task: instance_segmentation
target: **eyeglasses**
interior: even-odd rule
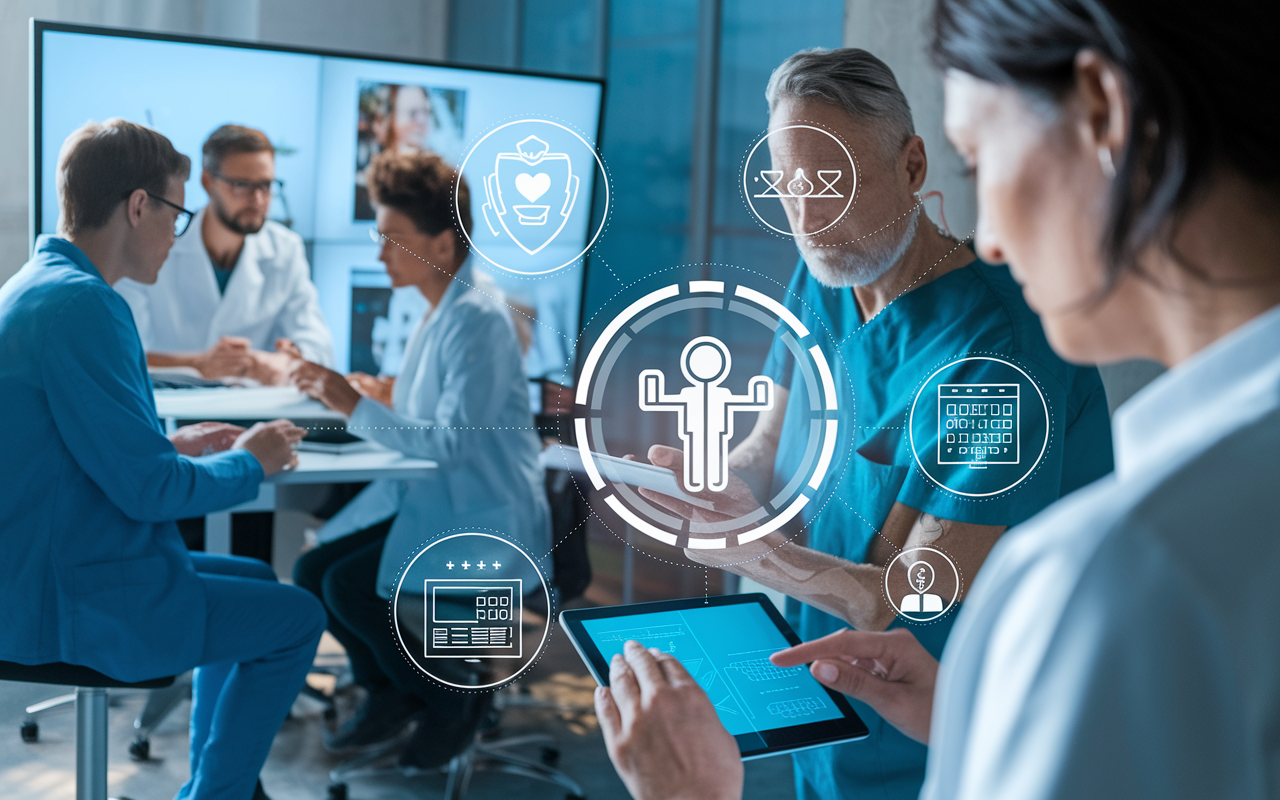
[[[174,233],[175,237],[180,237],[186,232],[195,213],[186,209],[168,200],[163,197],[144,189],[149,198],[159,202],[179,212],[174,222]],[[125,199],[131,196],[133,191],[122,194]]]
[[[370,239],[375,243],[380,245],[383,244],[384,238],[382,234],[375,228],[371,228],[368,230]]]
[[[282,191],[284,185],[282,179],[275,179],[264,181],[245,181],[229,178],[218,173],[209,173],[216,179],[228,185],[236,196],[246,198],[258,192],[264,193],[269,196],[276,191]]]

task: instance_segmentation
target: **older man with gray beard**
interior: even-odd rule
[[[927,624],[913,624],[887,603],[884,590],[885,568],[901,550],[928,544],[946,553],[960,572],[959,600],[1001,532],[1112,469],[1110,425],[1103,387],[1096,369],[1070,366],[1054,354],[1006,267],[981,263],[969,245],[942,232],[923,215],[919,195],[928,167],[923,139],[915,135],[910,109],[889,67],[866,51],[850,48],[798,52],[775,70],[766,91],[770,114],[772,168],[786,176],[836,166],[845,157],[832,137],[805,135],[817,127],[835,134],[857,157],[858,189],[849,210],[811,195],[782,199],[801,256],[785,302],[809,329],[829,331],[835,344],[825,356],[836,366],[842,439],[824,483],[802,513],[803,526],[726,550],[687,549],[690,559],[736,572],[789,595],[788,616],[804,640],[814,639],[848,626],[868,630],[907,627],[935,657],[940,656],[955,611]],[[1037,470],[1015,490],[972,499],[937,485],[918,469],[903,427],[917,390],[938,367],[977,352],[1028,366],[1046,399],[1053,431]],[[778,493],[801,467],[808,443],[811,415],[805,381],[780,337],[775,342],[765,369],[777,387],[773,408],[760,414],[753,432],[730,453],[731,483],[725,491],[702,493],[715,507],[710,512],[642,488],[644,496],[693,521],[715,521],[744,516]],[[926,748],[887,724],[867,706],[853,702],[872,732],[864,741],[795,754],[797,796],[801,798],[915,798],[922,785]],[[656,444],[648,453],[650,461],[682,473],[682,451]],[[615,757],[630,731],[606,724],[606,738]]]

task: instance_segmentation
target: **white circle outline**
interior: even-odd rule
[[[665,287],[649,293],[630,305],[611,320],[594,343],[585,359],[575,392],[575,405],[585,405],[595,376],[595,370],[600,358],[622,328],[643,311],[664,301],[680,297],[679,286],[682,282],[690,284],[690,294],[720,295],[727,298],[726,281],[711,281],[720,284],[718,289],[702,288],[694,290],[692,285],[708,283],[703,281],[678,281]],[[780,528],[796,516],[811,498],[801,490],[788,506],[761,525],[737,536],[739,546],[755,541]],[[798,340],[810,335],[799,320],[774,299],[736,283],[734,295],[769,308],[769,304],[760,301],[761,296],[780,310],[774,313],[780,324],[792,329]],[[830,424],[823,426],[824,436],[817,466],[806,484],[816,489],[828,471],[839,431],[838,420],[822,419]],[[596,489],[602,488],[607,482],[600,473],[588,441],[585,418],[575,416],[574,424],[578,451],[589,477]],[[613,494],[604,500],[633,527],[657,541],[674,546],[678,537],[663,531],[620,504]],[[833,381],[820,379],[829,410],[838,410],[838,400]],[[728,549],[727,537],[716,539],[697,540],[702,544],[689,549]],[[821,377],[830,374],[830,367],[818,347],[821,362],[814,359]],[[748,291],[739,293],[738,287]]]
[[[743,166],[743,193],[749,207],[759,221],[771,230],[790,237],[816,237],[841,222],[848,213],[852,205],[856,192],[859,179],[857,168],[852,155],[843,142],[831,132],[812,125],[794,124],[780,127],[766,132],[756,143],[749,152]],[[838,144],[848,159],[854,179],[854,184],[849,193],[846,205],[839,215],[830,223],[819,230],[809,233],[804,232],[798,233],[792,230],[782,230],[770,224],[755,208],[747,181],[748,175],[747,169],[759,146],[775,133],[790,129],[810,129],[826,135]]]
[[[494,539],[512,547],[529,561],[538,576],[544,592],[548,599],[548,614],[541,641],[533,654],[525,664],[511,676],[489,684],[479,685],[460,685],[446,681],[427,671],[413,658],[407,658],[419,671],[433,680],[453,688],[470,691],[499,687],[515,680],[535,663],[543,649],[549,636],[553,617],[551,610],[552,598],[541,569],[523,547],[503,537],[477,531],[465,531],[446,536],[430,542],[417,553],[403,569],[393,594],[392,609],[393,628],[398,642],[406,654],[410,651],[400,633],[400,623],[398,615],[398,603],[403,583],[416,560],[433,547],[450,539],[465,536],[480,536]]]
[[[889,563],[884,570],[883,588],[885,597],[893,608],[897,615],[910,622],[922,623],[930,622],[943,616],[949,612],[957,602],[960,589],[960,579],[959,572],[953,561],[943,552],[935,548],[926,546],[919,546],[901,550]],[[892,567],[905,555],[922,551],[935,553],[942,557],[950,567],[955,578],[955,587],[952,597],[942,611],[928,618],[917,618],[906,614],[899,609],[899,604],[894,601],[889,588],[889,578]],[[931,563],[929,568],[934,569]]]
[[[573,264],[583,257],[594,245],[605,228],[611,204],[611,199],[608,174],[596,149],[574,130],[562,124],[548,120],[533,118],[526,118],[505,123],[494,128],[486,133],[471,146],[458,168],[453,195],[454,199],[455,212],[461,219],[461,211],[458,206],[458,184],[463,178],[465,168],[472,154],[486,139],[508,126],[532,122],[550,125],[563,129],[581,142],[592,154],[603,179],[604,189],[604,207],[598,228],[585,247],[576,255],[569,260],[555,267],[539,271],[520,271],[498,263],[488,256],[472,241],[469,232],[462,228],[463,235],[471,249],[487,262],[513,275],[528,276],[544,275],[561,270]]]
[[[1047,449],[1050,437],[1050,425],[1047,402],[1036,381],[1027,373],[1015,364],[1000,358],[985,356],[970,356],[953,361],[940,367],[926,378],[913,401],[908,421],[908,437],[913,456],[921,471],[935,484],[946,491],[959,496],[970,497],[988,497],[1000,494],[1012,489],[1032,475],[1036,470]],[[992,492],[980,493],[969,493],[950,488],[930,474],[919,457],[914,440],[914,414],[919,400],[930,381],[942,371],[964,362],[977,360],[991,361],[1011,367],[1024,376],[1037,392],[1041,400],[1045,421],[1045,438],[1041,451],[1029,469],[1018,480],[1006,487]]]

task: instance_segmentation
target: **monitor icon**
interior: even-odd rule
[[[425,658],[520,658],[522,646],[520,633],[522,589],[522,580],[476,579],[429,579],[424,581],[425,609],[424,632]]]
[[[972,469],[983,469],[989,464],[1018,464],[1020,460],[1019,439],[1019,384],[941,384],[938,388],[938,464],[966,464]]]

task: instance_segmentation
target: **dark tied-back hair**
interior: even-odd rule
[[[375,204],[392,208],[408,216],[420,232],[433,236],[451,228],[455,232],[460,257],[468,251],[463,231],[469,236],[472,229],[469,190],[466,180],[457,176],[455,170],[436,154],[421,151],[399,152],[389,150],[381,153],[372,160],[368,176],[369,195]],[[454,198],[455,180],[457,196],[456,208]]]
[[[939,67],[956,69],[986,81],[1014,87],[1051,103],[1063,98],[1075,85],[1074,59],[1081,50],[1091,50],[1115,64],[1124,77],[1132,112],[1126,148],[1117,161],[1108,222],[1102,244],[1112,284],[1124,270],[1136,268],[1136,256],[1152,242],[1163,246],[1186,268],[1199,272],[1172,250],[1170,236],[1177,220],[1207,187],[1216,168],[1227,166],[1274,197],[1280,194],[1280,155],[1277,151],[1280,111],[1270,87],[1280,69],[1280,49],[1273,37],[1275,4],[1251,0],[938,0],[933,20],[932,58]]]

